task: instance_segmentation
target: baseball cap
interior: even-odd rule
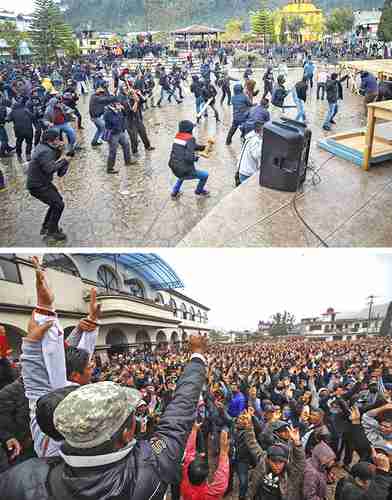
[[[287,422],[280,420],[278,420],[271,423],[270,428],[272,432],[278,432],[284,429],[289,427],[289,425]]]
[[[271,445],[267,450],[267,455],[270,460],[275,461],[279,461],[288,462],[289,456],[289,452],[288,447],[287,447],[283,445]]]
[[[54,423],[57,430],[63,435],[66,442],[74,448],[81,449],[93,448],[107,442],[119,430],[126,420],[135,410],[142,397],[140,392],[135,389],[125,387],[112,382],[105,381],[83,386],[66,397],[57,407],[54,413]]]
[[[350,474],[354,477],[356,477],[362,480],[368,480],[372,479],[374,475],[373,470],[371,464],[370,464],[366,462],[359,462],[357,463],[351,467]]]

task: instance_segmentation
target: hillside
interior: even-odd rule
[[[92,29],[107,31],[121,31],[125,32],[143,30],[169,30],[195,23],[204,23],[218,27],[224,27],[225,22],[230,18],[245,16],[249,10],[254,10],[260,7],[260,0],[61,0],[61,4],[64,9],[66,20],[76,29],[88,26]],[[327,10],[345,5],[352,6],[354,10],[381,8],[384,0],[315,0],[316,4],[323,9]],[[271,8],[283,5],[288,1],[282,0],[269,0],[268,4]]]

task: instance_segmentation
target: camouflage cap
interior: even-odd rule
[[[119,430],[130,414],[134,412],[138,403],[142,398],[141,393],[135,389],[128,388],[112,382],[107,381],[83,386],[66,397],[57,407],[54,413],[54,423],[56,428],[64,437],[66,442],[71,446],[78,449],[86,449],[98,446],[109,440]]]

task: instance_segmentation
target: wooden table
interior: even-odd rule
[[[368,170],[373,147],[374,139],[374,134],[376,122],[377,119],[381,119],[389,121],[392,121],[392,100],[387,100],[389,101],[377,102],[368,104],[368,113],[367,128],[365,140],[364,156],[363,161],[363,169]],[[377,139],[380,141],[380,138]]]

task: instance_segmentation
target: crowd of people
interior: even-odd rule
[[[260,500],[389,500],[392,496],[392,356],[390,339],[378,337],[336,342],[306,342],[298,338],[239,345],[215,345],[209,348],[206,336],[191,336],[188,345],[140,345],[103,355],[95,351],[99,327],[100,312],[95,289],[91,290],[88,313],[66,339],[55,310],[55,295],[37,258],[33,256],[32,263],[36,269],[37,303],[23,339],[19,359],[10,348],[4,327],[0,328],[0,491],[5,492],[7,500],[84,499],[163,499],[166,493],[173,500],[199,500],[229,498]]]
[[[64,208],[64,200],[53,181],[55,175],[66,176],[71,160],[81,148],[77,131],[83,130],[86,119],[90,119],[97,129],[91,140],[91,147],[96,148],[108,143],[106,166],[107,174],[118,174],[119,170],[116,166],[118,147],[122,149],[125,165],[130,166],[138,161],[140,139],[146,152],[154,151],[143,117],[147,110],[173,104],[182,105],[186,87],[195,99],[196,118],[180,121],[169,160],[169,166],[177,179],[171,193],[173,199],[180,197],[182,183],[186,180],[199,180],[194,194],[204,197],[210,194],[206,187],[209,172],[197,168],[199,153],[207,146],[197,144],[192,133],[196,125],[212,111],[217,124],[222,123],[217,104],[230,106],[232,110],[232,122],[226,136],[226,145],[230,145],[237,130],[241,131],[242,147],[237,166],[236,185],[244,182],[260,169],[263,127],[271,118],[270,107],[283,114],[290,108],[296,108],[295,120],[307,123],[305,104],[314,87],[317,99],[326,97],[329,107],[322,127],[328,132],[336,122],[340,102],[343,98],[343,81],[349,82],[349,75],[339,75],[333,67],[320,61],[315,64],[312,54],[316,51],[317,45],[309,49],[303,62],[303,73],[299,81],[287,88],[288,69],[287,60],[283,58],[278,66],[268,65],[261,81],[257,83],[251,61],[241,77],[234,78],[227,65],[231,49],[221,46],[209,49],[199,48],[199,66],[195,65],[197,52],[190,52],[183,61],[166,68],[161,62],[153,68],[143,60],[132,70],[107,56],[68,64],[38,65],[7,64],[0,67],[0,158],[7,158],[16,153],[19,162],[28,162],[27,187],[30,194],[49,207],[42,224],[41,235],[48,240],[61,241],[66,240],[66,234],[59,225]],[[392,96],[392,89],[388,82],[378,82],[374,75],[363,71],[359,88],[366,104],[377,99],[384,99]],[[79,110],[80,95],[89,100],[88,117]],[[10,144],[8,122],[13,125],[15,144]],[[0,190],[5,188],[4,177],[0,168]],[[147,45],[149,53],[154,50],[152,42]],[[298,46],[297,54],[303,54]]]

